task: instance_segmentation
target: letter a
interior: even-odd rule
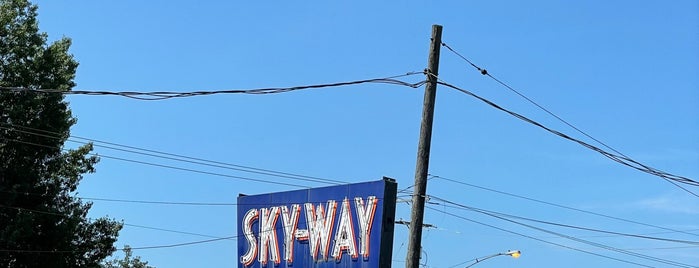
[[[355,260],[358,256],[356,246],[355,237],[353,228],[352,217],[350,207],[350,203],[349,199],[345,198],[342,203],[338,228],[336,232],[335,239],[335,243],[333,248],[332,255],[336,261],[340,260],[342,256],[343,250],[347,250],[350,256]]]

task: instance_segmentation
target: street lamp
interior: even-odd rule
[[[469,265],[464,267],[465,268],[467,268],[491,258],[499,256],[503,256],[507,255],[512,257],[514,258],[518,258],[521,256],[521,252],[518,250],[509,250],[509,251],[501,253],[499,253],[475,259],[475,262]]]

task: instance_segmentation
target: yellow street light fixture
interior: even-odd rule
[[[491,258],[499,256],[510,256],[514,258],[519,258],[521,255],[521,251],[517,250],[509,250],[509,251],[501,253],[499,253],[475,259],[475,262],[463,268],[467,268]]]
[[[505,254],[508,255],[509,255],[516,259],[517,258],[518,258],[521,256],[521,252],[519,250],[515,250],[513,251],[509,251]]]

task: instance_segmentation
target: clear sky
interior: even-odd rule
[[[38,1],[40,28],[53,40],[65,35],[74,39],[71,51],[80,62],[75,89],[118,91],[183,91],[295,86],[393,76],[426,69],[432,23],[443,25],[443,41],[497,78],[585,132],[635,160],[673,174],[699,180],[699,2],[692,0],[658,1],[296,1]],[[429,173],[442,177],[429,180],[428,194],[432,196],[424,221],[437,227],[424,231],[422,263],[429,267],[446,267],[514,248],[523,251],[522,258],[497,257],[475,267],[651,267],[676,267],[651,258],[699,266],[699,199],[657,177],[628,168],[584,147],[554,135],[452,89],[438,87]],[[349,182],[371,181],[386,176],[397,179],[400,190],[413,184],[417,144],[424,90],[378,83],[265,95],[218,95],[144,102],[116,96],[69,96],[78,123],[71,132],[75,136],[240,165]],[[176,202],[234,203],[239,193],[254,194],[299,189],[291,186],[261,183],[117,160],[107,156],[215,173],[316,187],[322,184],[192,164],[96,147],[103,157],[95,174],[86,176],[77,192],[79,197]],[[236,235],[236,206],[192,206],[95,201],[89,216],[122,219],[126,224],[116,246],[145,247],[183,243]],[[550,127],[597,146],[601,146],[473,68],[450,51],[441,50],[440,78]],[[238,267],[235,239],[177,247],[138,250],[134,252],[157,267]],[[443,201],[548,222],[608,231],[690,241],[686,243],[642,239],[562,227],[516,218],[507,219],[629,252],[624,254],[571,240],[480,213],[457,208]],[[405,265],[407,227],[396,226],[393,255],[396,268]],[[514,197],[503,192],[625,220],[618,220]],[[409,220],[409,204],[399,202],[396,218]],[[415,83],[425,78],[418,75],[400,79]],[[684,185],[697,194],[699,187]]]

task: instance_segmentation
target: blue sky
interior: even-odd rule
[[[671,173],[699,179],[699,1],[452,1],[447,3],[396,1],[392,3],[315,1],[274,3],[213,1],[51,1],[39,0],[40,27],[53,40],[65,35],[74,39],[71,51],[80,62],[74,89],[120,91],[189,91],[293,86],[386,77],[425,69],[432,23],[443,25],[443,41],[499,79],[582,130],[636,160]],[[658,178],[618,164],[595,152],[541,130],[452,89],[440,86],[437,93],[430,173],[442,177],[429,180],[428,194],[434,196],[424,219],[437,227],[423,232],[424,262],[427,267],[445,267],[514,248],[524,252],[520,259],[497,257],[477,265],[484,267],[640,267],[619,260],[655,267],[672,266],[583,244],[486,215],[455,208],[437,197],[462,205],[551,222],[611,231],[699,242],[699,199]],[[68,100],[78,121],[71,133],[76,136],[246,166],[351,182],[371,181],[386,176],[397,179],[400,190],[413,183],[423,90],[377,83],[267,95],[217,95],[148,102],[112,96],[70,96]],[[264,184],[103,158],[94,174],[86,176],[77,192],[80,197],[181,202],[235,202],[238,193],[254,194],[298,189],[290,186]],[[91,217],[109,216],[127,222],[116,245],[138,247],[174,244],[236,235],[236,207],[140,204],[94,201]],[[479,72],[445,48],[441,52],[440,78],[578,139],[600,146]],[[135,251],[155,267],[238,267],[235,239],[186,246]],[[636,253],[692,265],[699,263],[699,246],[602,234],[518,220],[545,229]],[[98,154],[204,171],[282,182],[286,179],[171,161],[97,147]],[[407,247],[407,228],[396,226],[393,256],[395,267],[402,267]],[[501,194],[484,188],[638,222],[644,225],[602,217]],[[409,219],[409,204],[399,202],[396,218]],[[196,235],[141,228],[134,225],[192,233]],[[424,78],[419,75],[402,79],[414,83]],[[317,183],[296,182],[308,187],[325,186]],[[609,257],[598,257],[575,249]],[[686,186],[697,194],[698,187]]]

